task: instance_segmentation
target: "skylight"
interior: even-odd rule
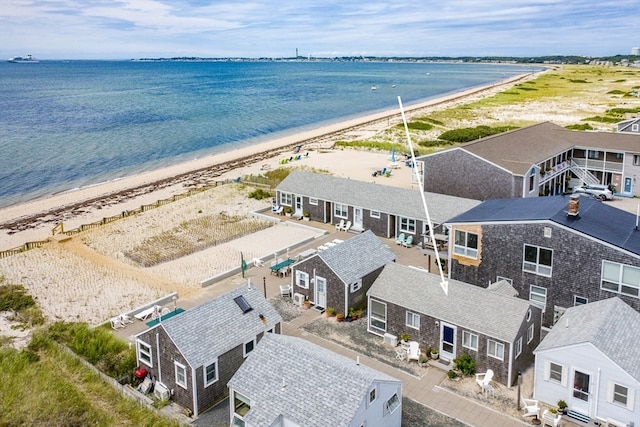
[[[242,295],[238,296],[239,297],[234,298],[234,300],[244,313],[246,313],[252,310],[252,308],[250,305]]]

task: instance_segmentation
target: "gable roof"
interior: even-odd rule
[[[431,154],[423,157],[436,156],[454,150],[464,150],[510,171],[516,175],[525,176],[529,171],[531,166],[562,153],[573,147],[604,148],[628,152],[638,152],[640,148],[638,142],[637,135],[633,135],[618,133],[571,131],[550,122],[545,122],[502,133],[464,144],[457,147]]]
[[[533,353],[585,343],[590,343],[601,351],[634,378],[640,382],[640,364],[638,360],[640,353],[640,340],[638,340],[638,331],[640,331],[640,314],[618,297],[614,297],[582,305],[568,308],[561,318],[541,342]]]
[[[639,134],[640,132],[640,131],[636,130],[634,131],[632,128],[633,124],[640,125],[640,117],[635,117],[617,123],[617,132],[629,133],[634,134]]]
[[[498,293],[477,286],[454,280],[448,280],[448,295],[445,295],[440,285],[441,277],[420,269],[389,263],[383,270],[367,293],[367,295],[392,303],[417,313],[421,313],[464,328],[510,343],[514,342],[530,307],[529,301]]]
[[[253,425],[268,426],[281,415],[299,425],[310,426],[325,426],[329,423],[337,426],[348,426],[357,413],[371,385],[376,381],[397,382],[400,387],[400,381],[388,375],[300,338],[275,334],[266,334],[229,382],[229,386],[249,398],[252,403],[251,409],[244,417],[247,422]]]
[[[329,201],[414,219],[427,220],[420,195],[418,191],[400,188],[386,185],[299,171],[294,170],[276,187],[278,191]],[[431,220],[436,224],[440,224],[449,218],[465,211],[477,205],[480,201],[441,194],[424,192]]]
[[[198,367],[211,362],[217,357],[237,346],[254,339],[258,334],[272,328],[278,323],[282,322],[282,318],[274,308],[254,286],[249,287],[244,285],[227,293],[184,312],[180,315],[163,321],[155,327],[164,328],[177,347],[192,367]],[[233,300],[242,295],[252,309],[245,313],[241,307]],[[266,319],[266,323],[262,322],[260,318],[261,313]]]
[[[446,224],[479,223],[521,222],[545,221],[566,227],[584,235],[597,239],[640,256],[640,231],[635,230],[635,215],[620,209],[610,206],[605,202],[600,202],[590,197],[579,197],[579,215],[575,217],[567,215],[568,206],[570,197],[564,196],[503,199],[494,199],[485,201],[479,205],[449,220]]]
[[[317,255],[327,266],[333,270],[336,274],[344,283],[349,284],[353,283],[375,270],[396,259],[396,255],[384,244],[377,238],[371,230],[366,231],[343,242],[320,252]]]

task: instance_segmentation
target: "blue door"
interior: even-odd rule
[[[624,191],[626,193],[631,193],[631,185],[632,181],[631,178],[627,178],[629,177],[625,178]]]

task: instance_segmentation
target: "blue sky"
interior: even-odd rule
[[[509,56],[575,55],[596,56],[629,54],[633,46],[640,46],[640,0],[597,1],[593,0],[426,0],[420,1],[390,0],[71,0],[0,0],[0,54],[5,57],[30,54],[42,59],[122,59],[146,57],[196,56],[205,57],[294,57],[297,48],[300,55],[326,57],[359,55],[372,56]]]

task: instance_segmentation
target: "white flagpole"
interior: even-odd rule
[[[424,182],[419,175],[413,147],[402,103],[400,95],[398,96],[398,100],[408,143],[411,154],[411,158],[417,181],[418,181],[419,189],[428,223],[429,227],[429,232],[431,240],[434,244],[434,250],[439,272],[441,279],[441,286],[445,294],[448,295],[448,283],[444,275],[434,235],[434,229],[428,210],[426,200],[424,193]]]

